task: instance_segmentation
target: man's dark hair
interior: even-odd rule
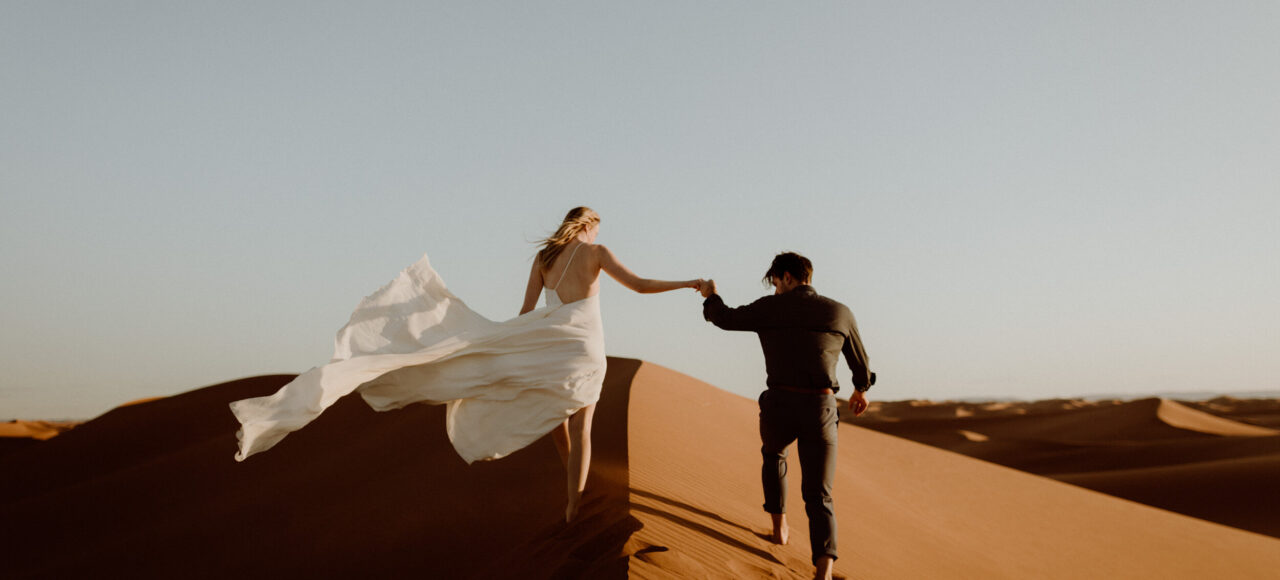
[[[785,273],[790,273],[800,284],[807,284],[811,282],[813,267],[810,260],[794,252],[785,252],[777,255],[762,280],[766,286],[772,285],[774,279],[781,279]]]

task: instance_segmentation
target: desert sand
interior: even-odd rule
[[[240,464],[234,461],[236,423],[225,405],[232,400],[269,394],[293,376],[253,377],[116,409],[59,436],[0,455],[0,517],[8,532],[0,547],[6,577],[341,577],[373,575],[438,577],[741,578],[803,578],[811,572],[796,464],[791,465],[791,544],[777,547],[764,539],[769,519],[761,510],[755,402],[653,364],[613,357],[595,421],[594,460],[583,512],[574,525],[563,525],[563,471],[549,438],[501,460],[466,467],[445,439],[442,407],[420,406],[377,414],[356,398],[346,398],[272,450]],[[1280,540],[1150,507],[859,427],[842,423],[839,472],[835,488],[841,550],[836,576],[848,578],[1269,578],[1280,568]]]
[[[1113,401],[1056,400],[1031,403],[967,403],[918,401],[876,402],[861,418],[844,417],[852,423],[999,464],[1188,515],[1280,538],[1280,497],[1275,493],[1280,481],[1280,429],[1280,402],[1273,400],[1243,400],[1223,397],[1204,402],[1184,402],[1155,398],[1127,402]]]
[[[29,447],[52,438],[75,427],[79,422],[73,421],[24,420],[12,420],[0,423],[0,457],[11,452]]]
[[[0,423],[0,438],[30,439],[42,441],[50,439],[59,434],[75,427],[80,422],[72,421],[22,420],[14,420]]]

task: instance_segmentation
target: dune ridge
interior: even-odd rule
[[[1243,423],[1219,417],[1203,411],[1197,410],[1183,404],[1166,399],[1161,399],[1156,416],[1169,425],[1181,429],[1214,435],[1255,437],[1280,435],[1280,430]]]
[[[18,420],[17,420],[11,420],[0,424],[0,456],[33,446],[50,439],[79,425],[79,421]]]
[[[853,578],[1129,578],[1268,577],[1280,556],[1280,541],[1115,498],[936,449],[848,424],[841,424],[838,478],[834,493],[840,529],[841,559],[837,561],[837,575]],[[672,570],[690,571],[689,577],[803,577],[809,570],[807,538],[794,458],[790,464],[789,510],[793,513],[791,546],[779,547],[763,541],[769,521],[760,508],[755,402],[719,390],[648,362],[638,371],[632,397],[631,466],[634,514],[644,525],[632,538],[631,577],[660,578]],[[669,432],[677,432],[686,450],[672,453]],[[659,420],[667,429],[641,428]]]
[[[958,453],[1172,511],[1280,538],[1280,504],[1271,490],[1280,479],[1280,431],[1267,426],[1277,424],[1269,413],[1280,415],[1280,405],[1273,401],[1247,401],[1222,397],[1208,402],[1184,402],[1155,398],[1132,401],[1066,401],[1019,410],[1019,404],[1002,403],[998,411],[961,418],[948,411],[956,403],[882,402],[861,418],[844,417],[849,422]],[[920,418],[912,418],[902,410],[926,407]],[[983,403],[968,403],[982,410]]]
[[[580,521],[562,525],[564,473],[549,437],[500,461],[465,466],[445,439],[442,407],[419,406],[378,414],[353,397],[340,402],[277,448],[239,464],[233,460],[236,424],[225,403],[272,392],[293,376],[254,377],[114,410],[49,441],[0,457],[0,519],[21,525],[0,547],[7,577],[277,577],[417,574],[436,577],[621,578],[799,578],[811,572],[796,464],[788,498],[793,516],[791,545],[775,546],[764,538],[769,518],[761,510],[755,403],[652,363],[613,358],[595,420],[593,467]],[[843,423],[835,494],[842,548],[836,574],[848,578],[1133,578],[1267,577],[1280,566],[1280,540],[1156,509]]]
[[[54,437],[77,426],[81,422],[75,421],[22,420],[12,420],[0,424],[0,438],[26,438],[43,441]]]
[[[625,433],[628,364],[614,364],[605,388],[619,395],[600,401],[591,490],[577,527],[563,526],[564,473],[549,437],[500,461],[467,466],[453,451],[444,432],[444,407],[422,405],[378,414],[357,398],[346,398],[270,452],[243,463],[234,462],[236,421],[226,406],[230,401],[272,393],[295,375],[253,377],[116,409],[52,440],[0,457],[0,521],[21,523],[21,531],[0,543],[6,578],[75,577],[207,578],[394,575],[414,571],[447,577],[501,577],[511,568],[551,575],[619,577],[626,569],[618,550],[632,528],[626,505]]]
[[[1280,398],[1263,398],[1245,399],[1228,396],[1219,396],[1206,401],[1187,401],[1183,403],[1197,409],[1211,413],[1215,415],[1249,424],[1280,429]]]

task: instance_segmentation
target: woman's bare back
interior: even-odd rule
[[[544,289],[555,291],[562,303],[570,303],[599,294],[599,283],[600,261],[596,251],[597,245],[579,241],[575,244],[564,248],[551,267],[543,273]]]
[[[579,239],[563,248],[550,268],[544,270],[539,257],[533,260],[520,315],[536,310],[539,299],[549,291],[554,291],[562,304],[567,304],[595,296],[600,292],[599,275],[601,271],[606,272],[623,286],[638,293],[657,293],[683,288],[699,288],[701,280],[670,281],[641,278],[624,266],[606,246]]]

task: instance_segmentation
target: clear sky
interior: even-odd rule
[[[730,305],[766,294],[759,280],[775,252],[794,249],[815,261],[815,288],[853,308],[880,383],[871,396],[884,399],[1275,389],[1280,377],[1280,2],[1027,2],[0,2],[0,418],[92,417],[119,403],[257,374],[299,372],[328,361],[333,337],[357,302],[425,253],[455,293],[493,320],[516,315],[536,240],[576,204],[591,205],[604,216],[600,239],[640,276],[677,279],[713,276]],[[753,334],[721,332],[703,321],[694,291],[640,297],[609,280],[602,289],[608,350],[613,355],[644,358],[751,397],[763,387],[763,360]]]

